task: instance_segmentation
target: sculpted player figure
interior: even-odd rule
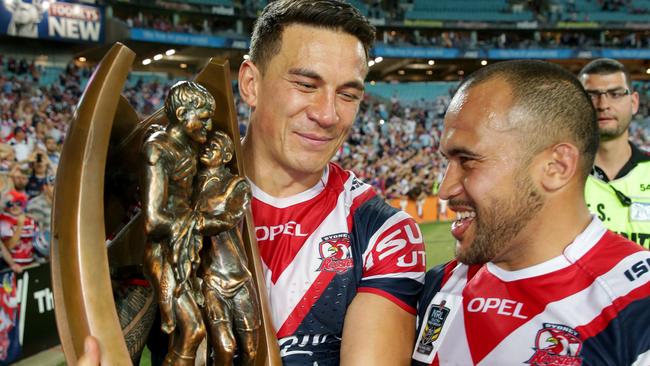
[[[196,204],[199,215],[197,228],[203,235],[210,236],[211,243],[203,251],[199,275],[202,280],[202,292],[205,299],[204,312],[204,320],[210,335],[210,340],[214,350],[213,365],[231,365],[236,351],[239,350],[238,365],[249,365],[254,361],[258,342],[258,330],[261,323],[256,292],[253,286],[251,272],[246,268],[247,260],[240,232],[237,226],[243,216],[251,198],[250,186],[244,178],[232,175],[226,165],[232,158],[234,149],[233,142],[225,133],[218,131],[207,143],[199,159],[205,167],[198,175],[198,188],[199,196]]]
[[[195,218],[194,211],[190,205],[193,189],[193,179],[197,172],[197,158],[200,146],[206,142],[208,133],[212,128],[211,117],[215,108],[214,99],[206,89],[194,82],[179,82],[172,87],[165,102],[165,109],[169,122],[168,127],[152,126],[143,145],[145,163],[142,186],[142,204],[145,217],[145,230],[148,239],[146,244],[144,261],[145,273],[151,282],[158,297],[163,331],[172,335],[171,347],[164,364],[181,365],[193,365],[197,349],[205,334],[205,329],[195,296],[200,290],[193,281],[188,281],[198,264],[201,239],[191,233]]]

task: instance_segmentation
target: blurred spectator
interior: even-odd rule
[[[45,258],[49,258],[49,244],[51,236],[51,214],[55,181],[55,177],[50,175],[46,179],[42,187],[42,192],[28,201],[26,209],[26,214],[34,219],[38,225],[39,229],[40,237],[36,238],[34,245],[35,249],[39,255]]]
[[[10,138],[8,142],[10,146],[14,149],[16,159],[19,161],[23,161],[27,160],[34,147],[34,143],[33,140],[28,138],[24,127],[15,127],[13,131],[13,137]]]
[[[10,145],[4,144],[0,144],[0,172],[10,172],[15,164],[16,164],[15,153],[13,149]]]
[[[45,139],[45,146],[47,157],[49,161],[51,169],[55,172],[58,166],[60,157],[59,146],[55,138],[51,136],[47,136]]]
[[[30,264],[34,261],[33,252],[33,243],[36,233],[36,227],[33,219],[28,216],[24,213],[27,202],[27,196],[23,193],[13,190],[11,190],[3,196],[3,204],[4,212],[0,213],[0,233],[2,256],[11,269],[17,272],[21,271],[19,266],[25,266]],[[10,254],[9,258],[6,255],[8,250]]]
[[[31,169],[31,175],[29,176],[27,185],[25,191],[30,199],[40,194],[41,194],[43,185],[45,184],[47,178],[50,173],[50,165],[48,157],[44,152],[38,150],[33,153],[33,159],[30,163]]]
[[[24,169],[17,165],[15,165],[12,170],[10,174],[12,179],[13,185],[13,189],[17,191],[26,195],[26,188],[29,181],[29,177],[31,173],[30,169]]]

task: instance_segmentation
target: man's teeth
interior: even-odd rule
[[[476,217],[476,212],[472,211],[465,211],[463,212],[457,212],[457,219],[459,220]]]

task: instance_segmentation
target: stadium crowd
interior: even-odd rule
[[[3,257],[12,269],[20,272],[20,266],[40,260],[47,260],[52,192],[61,147],[71,118],[91,70],[71,63],[60,72],[54,83],[44,84],[41,79],[44,70],[32,61],[0,56],[1,71],[0,76],[0,191],[2,195],[0,210],[0,232],[3,242],[13,244],[12,248],[1,248]],[[420,100],[406,104],[396,95],[388,100],[367,94],[348,138],[335,157],[335,161],[375,187],[384,198],[408,197],[413,200],[422,195],[434,195],[446,169],[445,162],[437,147],[442,129],[442,122],[445,111],[455,90],[451,90],[433,100]],[[123,94],[143,117],[160,108],[172,82],[134,80],[125,87]],[[631,139],[643,149],[650,150],[650,83],[638,83],[634,86],[641,95],[641,106],[636,120],[631,127]],[[241,134],[245,134],[249,110],[236,94],[235,98]]]
[[[385,30],[379,34],[379,39],[382,43],[394,46],[429,46],[447,48],[474,49],[505,49],[572,48],[586,49],[615,48],[636,49],[650,47],[650,31],[627,31],[623,32],[607,31],[603,32],[585,31],[534,31],[528,32],[500,30],[487,30],[471,31],[465,30],[401,29],[399,30]]]

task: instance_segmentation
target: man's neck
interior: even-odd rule
[[[607,176],[609,180],[615,179],[616,176],[630,158],[632,153],[632,151],[628,141],[628,134],[625,133],[615,139],[607,140],[601,140],[595,159],[595,165],[602,169]]]
[[[289,197],[305,191],[317,184],[322,176],[322,171],[317,173],[309,174],[284,169],[267,157],[268,153],[255,148],[252,137],[249,133],[242,143],[242,151],[244,158],[246,176],[259,188],[266,193],[277,198]]]

